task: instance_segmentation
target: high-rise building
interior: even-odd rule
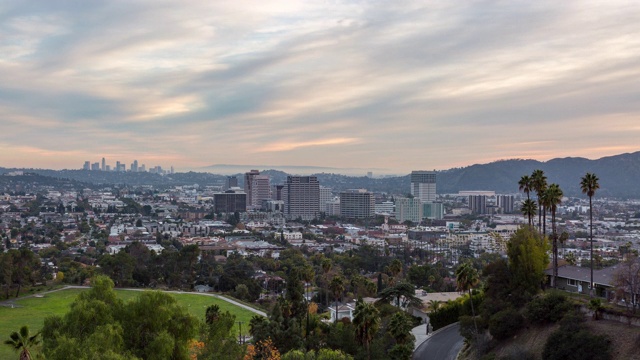
[[[238,180],[236,176],[227,176],[227,179],[226,177],[225,182],[224,189],[227,190],[231,188],[238,187]]]
[[[322,186],[320,186],[319,189],[319,211],[322,212],[326,212],[326,203],[330,201],[332,201],[333,197],[331,188]]]
[[[418,199],[423,202],[434,202],[436,199],[436,171],[412,171],[411,176],[411,194]]]
[[[477,214],[487,214],[487,196],[485,195],[469,195],[468,199],[469,207],[472,213]]]
[[[214,199],[214,212],[219,213],[217,212],[224,213],[245,212],[247,207],[247,195],[242,191],[227,190],[226,192],[222,193],[217,193],[213,195]]]
[[[285,186],[281,184],[271,185],[271,196],[272,200],[281,201],[282,199],[282,192],[284,187]]]
[[[106,161],[104,157],[103,156],[101,163],[101,169],[102,171],[106,171]]]
[[[316,176],[288,176],[283,188],[282,195],[284,203],[284,214],[286,218],[291,219],[301,218],[303,220],[311,220],[317,217],[319,210],[319,183]]]
[[[117,161],[116,164],[115,171],[119,172],[120,170],[121,172],[121,165],[120,161]]]
[[[395,216],[397,220],[401,223],[408,220],[414,223],[420,223],[423,218],[423,210],[422,201],[416,197],[415,198],[397,197],[395,199]]]
[[[376,203],[375,206],[375,212],[376,214],[385,215],[394,215],[395,211],[395,206],[393,202],[391,201],[381,201],[383,202]]]
[[[146,172],[146,165],[144,164],[143,163],[140,167],[139,171],[142,172]]]
[[[443,219],[444,215],[444,208],[443,203],[439,202],[425,202],[422,204],[423,208],[423,217],[428,219],[437,220]]]
[[[136,160],[135,159],[131,165],[130,171],[133,172],[137,172],[138,170],[138,161]]]
[[[94,171],[99,171],[100,169],[100,163],[96,162],[91,165],[91,170]]]
[[[497,195],[496,198],[497,202],[497,206],[502,209],[502,213],[508,214],[514,212],[514,196],[512,195]]]
[[[374,216],[375,208],[375,199],[374,194],[369,192],[364,189],[358,189],[354,190],[348,190],[340,193],[340,216],[348,218],[366,218]]]
[[[244,188],[247,195],[247,209],[257,209],[261,208],[263,200],[270,200],[271,198],[270,178],[266,175],[260,175],[259,170],[252,170],[249,172],[245,173],[245,179]]]

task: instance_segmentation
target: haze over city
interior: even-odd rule
[[[371,169],[378,173],[407,173],[413,169],[442,169],[509,158],[531,158],[539,160],[568,156],[594,158],[639,150],[640,5],[627,1],[535,2],[332,2],[189,2],[167,1],[139,2],[41,2],[3,1],[0,10],[0,167],[80,168],[85,161],[118,160],[128,164],[135,159],[178,170],[220,164],[304,165],[321,167]]]

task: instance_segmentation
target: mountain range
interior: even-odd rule
[[[588,172],[595,173],[599,178],[600,189],[596,192],[598,197],[622,198],[640,198],[640,151],[601,158],[594,160],[574,157],[553,159],[548,161],[526,160],[518,159],[504,160],[441,171],[437,172],[437,193],[456,193],[462,190],[491,190],[497,193],[518,193],[518,181],[522,176],[530,174],[537,169],[543,170],[547,176],[549,183],[558,183],[567,196],[580,196],[580,178]],[[202,186],[211,185],[223,185],[226,176],[204,172],[194,172],[178,173],[164,176],[150,173],[133,173],[74,170],[12,169],[0,168],[0,174],[18,170],[54,178],[68,179],[94,185],[153,185],[159,187],[165,186],[198,184]],[[321,185],[329,187],[336,191],[358,188],[363,188],[372,191],[396,194],[407,194],[410,188],[410,175],[380,178],[358,177],[322,172],[316,174]],[[270,175],[272,184],[284,183],[288,174],[280,170],[268,169],[260,172]],[[242,171],[237,174],[241,187],[243,180]],[[7,182],[0,180],[0,185]]]

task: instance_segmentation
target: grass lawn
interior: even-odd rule
[[[11,332],[18,331],[21,326],[28,325],[31,332],[34,333],[41,329],[44,323],[44,318],[51,315],[64,315],[69,309],[71,304],[79,293],[87,290],[83,289],[69,289],[46,294],[41,298],[28,298],[15,301],[16,308],[0,306],[0,359],[8,359],[17,358],[17,354],[8,346],[1,343],[8,339]],[[248,334],[248,324],[254,313],[214,297],[186,293],[184,294],[172,294],[180,305],[188,309],[190,313],[203,320],[206,309],[209,305],[217,304],[222,311],[228,311],[236,316],[236,321],[243,321],[242,332]],[[125,301],[132,299],[139,295],[140,291],[116,290],[119,297]]]

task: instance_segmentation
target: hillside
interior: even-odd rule
[[[559,184],[567,196],[582,196],[579,187],[580,178],[587,172],[595,173],[600,179],[599,197],[628,198],[640,198],[640,150],[639,152],[616,155],[593,160],[573,157],[553,159],[545,162],[517,159],[503,160],[485,164],[476,164],[460,168],[455,168],[438,172],[437,190],[439,194],[454,193],[463,190],[492,190],[498,193],[518,193],[517,183],[521,176],[529,174],[536,169],[541,169],[546,173],[549,182]],[[202,186],[224,184],[226,176],[202,172],[192,172],[163,175],[147,173],[109,172],[77,170],[59,170],[23,169],[26,171],[49,177],[68,179],[86,183],[108,185],[152,185],[158,187],[198,184]],[[330,173],[316,173],[320,184],[332,188],[335,192],[347,189],[364,188],[370,191],[397,194],[407,194],[410,190],[410,175],[380,178],[359,177]],[[271,184],[282,184],[286,179],[287,173],[275,169],[263,170],[263,173],[271,176]],[[239,186],[243,186],[243,175],[238,173]],[[0,169],[0,173],[22,169]]]

